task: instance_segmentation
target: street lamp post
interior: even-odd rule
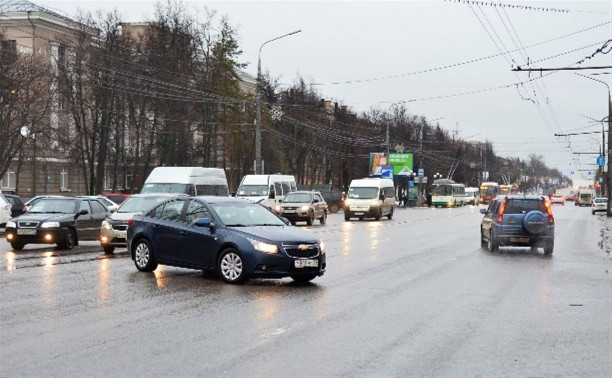
[[[255,174],[263,174],[263,164],[261,153],[261,81],[261,53],[262,49],[265,45],[269,43],[294,34],[301,32],[301,29],[293,32],[285,34],[269,40],[263,43],[260,47],[258,55],[257,77],[256,100],[256,117],[255,140]]]
[[[608,201],[607,206],[607,217],[612,217],[612,160],[610,154],[612,151],[611,144],[610,144],[612,136],[612,98],[610,85],[604,81],[587,76],[576,73],[574,74],[606,85],[608,92],[608,143],[607,154],[605,146],[606,145],[602,146],[603,152],[603,156],[607,158],[607,182],[606,189]]]

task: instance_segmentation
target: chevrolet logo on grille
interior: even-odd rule
[[[309,248],[309,246],[304,244],[302,244],[298,246],[298,249],[304,251],[308,250]]]

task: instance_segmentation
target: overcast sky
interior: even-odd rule
[[[593,46],[533,64],[532,67],[566,67],[591,54],[607,40],[612,38],[612,23],[573,36],[511,54],[434,72],[405,75],[414,72],[453,64],[500,53],[490,36],[503,42],[497,42],[501,50],[527,46],[609,21],[612,10],[611,1],[501,1],[525,6],[567,9],[568,13],[471,5],[440,0],[436,1],[368,2],[340,2],[183,1],[194,12],[207,7],[225,15],[237,26],[248,72],[255,74],[258,48],[264,41],[300,28],[302,32],[267,45],[262,52],[262,67],[285,83],[291,83],[299,75],[320,84],[323,95],[359,111],[375,107],[388,108],[392,102],[406,101],[410,111],[439,121],[448,131],[458,129],[460,136],[472,140],[491,140],[501,156],[527,157],[531,152],[543,153],[549,166],[558,168],[574,180],[580,177],[571,152],[597,151],[601,142],[601,134],[572,137],[570,151],[566,139],[555,138],[553,134],[579,129],[583,131],[601,130],[601,124],[591,123],[587,117],[601,119],[607,115],[607,93],[603,84],[577,76],[571,71],[558,72],[524,85],[521,96],[514,87],[461,96],[433,99],[428,98],[480,90],[529,80],[528,73],[511,73],[511,65],[524,65],[526,56],[535,61],[597,43]],[[117,8],[127,21],[141,21],[153,17],[154,1],[37,1],[36,2],[71,15],[79,9],[86,11]],[[582,66],[612,65],[612,52],[586,61]],[[594,154],[581,157],[582,169],[593,168]],[[398,75],[403,76],[359,83],[353,81]],[[610,84],[612,75],[593,76]],[[587,75],[599,71],[577,71]]]

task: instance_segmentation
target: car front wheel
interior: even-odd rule
[[[141,238],[137,243],[134,249],[134,261],[136,266],[139,271],[147,272],[154,271],[158,265],[155,260],[153,254],[151,246],[147,240]]]
[[[13,242],[12,241],[11,246],[13,249],[13,250],[20,251],[24,249],[25,243],[17,242]]]
[[[222,278],[226,283],[235,284],[243,283],[246,279],[246,274],[243,259],[239,252],[236,249],[230,248],[222,252],[219,258],[218,267],[218,271]]]
[[[113,254],[115,249],[115,247],[113,246],[104,246],[103,249],[105,254]]]
[[[327,212],[324,212],[322,218],[321,216],[320,223],[321,225],[325,225],[326,224],[327,216]]]
[[[63,241],[60,243],[58,243],[58,247],[61,249],[67,250],[71,250],[76,244],[76,234],[74,230],[68,230]]]

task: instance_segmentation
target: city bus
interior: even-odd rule
[[[512,190],[512,185],[500,185],[499,188],[499,194],[502,195],[510,195]]]
[[[499,184],[495,182],[483,182],[480,187],[480,204],[489,204],[499,193]]]
[[[441,179],[433,182],[432,187],[432,204],[436,207],[452,207],[463,206],[466,200],[465,190],[465,186],[448,179]]]

